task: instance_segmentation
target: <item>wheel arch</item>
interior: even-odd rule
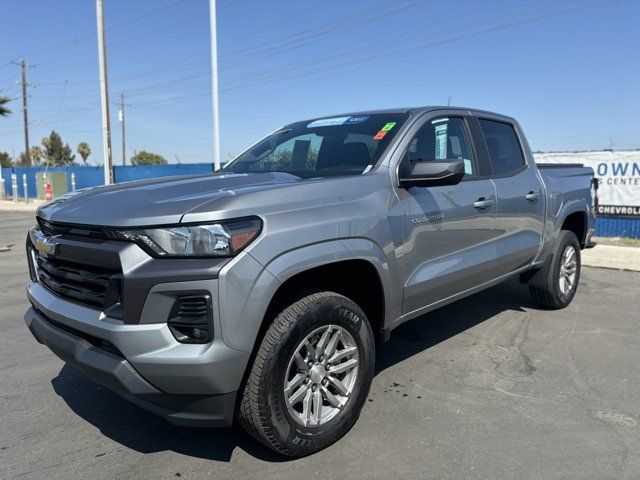
[[[286,300],[289,294],[297,289],[321,289],[333,291],[344,295],[356,302],[363,310],[372,324],[372,328],[376,337],[387,328],[393,311],[400,308],[401,294],[394,291],[386,256],[378,246],[369,240],[360,238],[318,243],[285,253],[268,264],[266,268],[281,284],[270,299],[262,323],[268,322],[268,318],[281,300]]]
[[[582,248],[586,247],[588,224],[588,217],[586,211],[578,209],[566,214],[560,226],[560,230],[565,230],[572,231],[576,236]]]

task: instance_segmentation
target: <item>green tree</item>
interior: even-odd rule
[[[0,152],[0,167],[3,168],[9,168],[13,165],[13,160],[9,153],[5,152]]]
[[[87,159],[90,155],[92,153],[89,144],[85,142],[82,142],[78,144],[77,148],[77,152],[81,157],[83,161],[83,162],[86,166],[87,160]]]
[[[74,164],[75,156],[68,144],[63,144],[61,137],[57,132],[52,131],[49,137],[43,138],[41,143],[44,148],[44,158],[46,163],[51,166],[64,166]]]
[[[166,159],[162,156],[158,154],[153,153],[142,150],[142,151],[136,153],[131,159],[131,165],[150,165],[159,164],[163,165],[168,163]]]
[[[18,157],[14,162],[14,166],[19,167],[26,167],[27,165],[27,161],[26,156],[24,152],[20,152],[20,153]]]
[[[0,117],[8,116],[11,112],[12,111],[5,106],[5,105],[11,101],[11,99],[7,97],[1,97],[0,95]]]

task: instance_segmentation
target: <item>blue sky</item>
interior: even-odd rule
[[[445,104],[471,106],[513,115],[521,121],[534,150],[568,150],[614,148],[640,148],[640,2],[633,0],[454,0],[218,0],[222,159],[228,159],[268,132],[291,121],[349,111],[391,107]],[[125,94],[128,158],[137,150],[148,150],[163,154],[171,162],[210,162],[212,157],[208,0],[105,0],[111,103],[118,103],[121,91]],[[7,62],[24,57],[30,66],[27,79],[35,85],[29,89],[30,139],[34,146],[54,128],[74,149],[80,141],[88,141],[93,151],[90,162],[101,162],[101,126],[94,0],[0,0],[3,22],[0,37],[0,95],[18,96],[19,67]],[[14,114],[0,120],[0,150],[16,155],[23,149],[22,118],[19,100],[11,103]],[[116,105],[112,106],[114,163],[121,163],[121,137]]]

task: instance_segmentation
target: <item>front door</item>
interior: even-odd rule
[[[409,314],[435,302],[469,289],[492,279],[497,253],[494,243],[497,236],[496,223],[496,192],[493,182],[483,175],[470,140],[467,118],[453,115],[432,117],[418,126],[401,161],[405,162],[455,160],[464,160],[466,174],[461,183],[451,186],[423,187],[413,187],[397,190],[405,213],[403,229],[403,249],[402,262],[404,274],[404,289],[403,314]]]

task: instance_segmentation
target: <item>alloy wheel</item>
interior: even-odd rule
[[[284,385],[284,395],[287,408],[292,418],[298,423],[306,427],[314,427],[325,424],[342,412],[352,396],[358,375],[359,354],[357,345],[352,336],[347,330],[337,325],[326,325],[311,332],[298,346],[289,362]]]

